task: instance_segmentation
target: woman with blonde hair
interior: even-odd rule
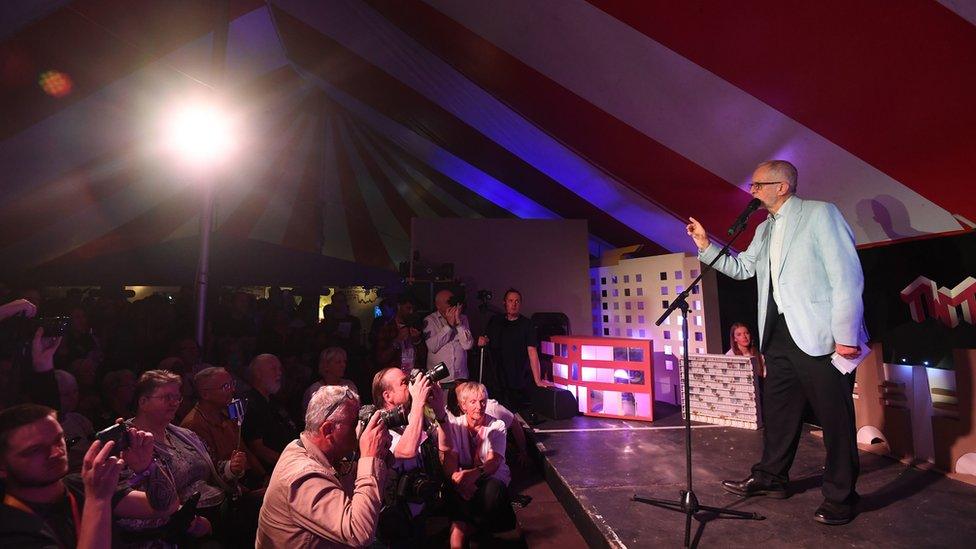
[[[462,415],[458,416],[448,415],[446,428],[453,442],[453,450],[446,455],[444,466],[454,488],[450,508],[453,509],[450,542],[452,548],[463,547],[472,534],[477,530],[488,532],[502,532],[516,530],[516,521],[507,487],[511,479],[510,469],[505,462],[506,440],[506,431],[504,423],[486,413],[487,401],[487,388],[480,383],[468,381],[457,388],[458,402]]]
[[[731,325],[730,332],[730,340],[731,348],[727,351],[726,355],[749,356],[756,357],[755,366],[755,373],[757,377],[761,379],[765,377],[765,367],[763,358],[758,348],[758,345],[749,328],[746,324],[740,322],[736,322]]]

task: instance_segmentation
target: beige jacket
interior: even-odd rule
[[[311,443],[306,433],[301,433],[301,443],[294,441],[283,450],[272,474],[260,512],[256,548],[306,548],[361,547],[371,543],[375,534],[377,522],[382,503],[381,492],[385,481],[387,469],[383,461],[375,458],[361,458],[358,463],[355,485],[348,494],[327,458]]]

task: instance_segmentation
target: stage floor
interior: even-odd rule
[[[973,547],[976,541],[976,487],[933,473],[911,468],[890,458],[862,452],[858,491],[862,497],[860,514],[852,523],[842,526],[826,526],[815,522],[811,516],[822,500],[820,489],[824,451],[821,439],[805,429],[791,474],[792,497],[783,501],[759,497],[743,500],[721,490],[720,480],[745,478],[761,451],[761,432],[700,424],[693,427],[694,489],[700,504],[756,512],[767,517],[762,521],[712,517],[700,512],[701,521],[692,521],[692,537],[703,547],[742,547],[760,544],[764,547]],[[658,403],[655,411],[666,417],[651,423],[582,417],[537,424],[534,436],[544,461],[548,481],[589,544],[595,547],[681,547],[684,533],[684,514],[632,501],[634,493],[656,498],[677,499],[685,484],[685,456],[680,416],[675,408]]]

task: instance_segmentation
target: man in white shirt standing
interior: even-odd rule
[[[714,267],[733,279],[757,278],[760,348],[766,358],[763,391],[764,450],[751,475],[742,481],[726,480],[722,485],[727,492],[746,497],[761,495],[777,498],[789,497],[788,474],[798,448],[805,404],[810,403],[821,425],[827,455],[821,489],[825,500],[814,514],[814,520],[829,525],[847,524],[856,516],[859,497],[855,489],[859,468],[852,394],[853,378],[832,365],[832,354],[851,360],[860,356],[859,344],[867,339],[863,329],[863,274],[850,228],[834,204],[797,197],[797,168],[785,160],[763,161],[754,172],[750,190],[769,213],[768,219],[759,225],[748,248],[736,256],[721,256]],[[714,260],[720,251],[697,220],[690,218],[687,231],[699,249],[699,258],[704,264]]]
[[[435,311],[424,319],[424,334],[428,350],[427,369],[440,362],[444,362],[450,373],[442,382],[450,382],[457,378],[468,378],[467,353],[473,346],[473,340],[467,317],[461,313],[462,304],[451,305],[451,299],[454,295],[450,290],[445,289],[438,292],[435,297]]]

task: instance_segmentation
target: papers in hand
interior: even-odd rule
[[[848,374],[855,370],[858,365],[867,357],[871,350],[865,341],[859,344],[860,354],[855,358],[849,359],[842,356],[835,352],[832,356],[832,363],[837,370],[844,374]]]

